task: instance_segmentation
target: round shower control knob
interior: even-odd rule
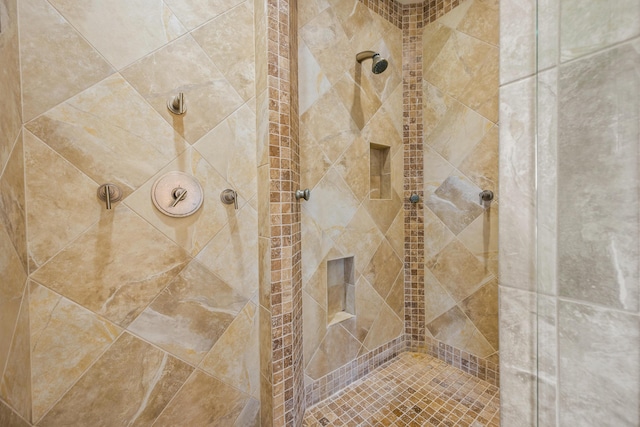
[[[194,214],[202,206],[203,200],[203,190],[200,184],[195,177],[182,172],[174,171],[166,174],[157,179],[153,185],[151,193],[153,203],[160,212],[168,216],[175,217],[185,217]]]

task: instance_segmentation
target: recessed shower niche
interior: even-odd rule
[[[390,147],[373,143],[370,143],[370,199],[391,199],[391,164]]]
[[[328,325],[332,325],[351,318],[355,316],[355,278],[354,257],[346,257],[327,261],[327,277]]]

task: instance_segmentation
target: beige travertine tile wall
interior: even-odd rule
[[[402,76],[402,33],[399,27],[389,22],[358,0],[301,1],[299,26],[301,187],[311,189],[311,199],[302,203],[302,266],[304,334],[304,357],[306,381],[309,387],[331,373],[399,337],[404,333],[403,215]],[[355,290],[355,316],[329,325],[328,261],[351,257],[353,261]],[[390,148],[391,197],[387,199],[370,198],[370,144]],[[388,59],[389,65],[384,73],[376,75],[371,72],[371,60],[357,64],[356,53],[372,49]]]
[[[425,263],[424,292],[424,319],[427,344],[433,336],[452,356],[454,364],[464,369],[472,368],[471,364],[480,363],[483,369],[495,372],[498,359],[498,310],[497,251],[499,203],[498,196],[498,32],[499,0],[465,0],[449,12],[440,16],[424,28],[422,44],[424,113],[424,256]],[[479,192],[491,189],[496,197],[486,210],[479,203]]]
[[[501,9],[500,182],[502,205],[500,228],[500,324],[502,388],[502,425],[545,426],[601,425],[638,425],[640,402],[640,316],[638,300],[638,153],[640,105],[637,95],[640,89],[640,4],[632,0],[613,3],[546,0],[503,0]]]
[[[260,425],[257,163],[262,154],[257,145],[253,1],[216,2],[215,7],[196,0],[122,3],[108,9],[89,1],[24,0],[2,3],[1,61],[8,66],[0,85],[16,97],[7,97],[10,113],[2,116],[0,199],[0,233],[2,285],[0,340],[2,422],[44,425],[88,424],[177,425]],[[198,178],[206,193],[203,207],[192,217],[179,219],[162,216],[152,205],[149,191],[155,179],[170,170],[186,171]],[[125,198],[108,211],[96,196],[97,187],[108,181],[120,186]],[[170,115],[165,103],[179,92],[184,92],[188,112],[182,116]],[[219,193],[228,187],[239,191],[238,209],[220,202]],[[18,15],[24,105],[21,109],[18,59]],[[24,130],[20,139],[20,110],[24,112]]]

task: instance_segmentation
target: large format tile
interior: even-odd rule
[[[427,326],[433,337],[440,341],[446,342],[447,344],[480,357],[487,357],[495,351],[486,339],[459,307],[456,306],[445,313],[428,324]]]
[[[39,424],[40,426],[81,425],[106,426],[119,425],[150,426],[191,374],[193,368],[171,356],[128,334],[125,334],[118,339],[46,415]]]
[[[255,43],[253,31],[254,24],[253,7],[251,1],[247,1],[216,18],[194,31],[192,35],[238,93],[246,101],[255,96]]]
[[[125,196],[129,194],[185,149],[187,144],[174,129],[161,118],[134,89],[118,74],[103,81],[28,123],[25,127],[96,182],[101,184],[109,182],[119,185]]]
[[[189,264],[128,327],[130,331],[138,335],[186,361],[196,365],[201,361],[239,313],[248,300],[233,292],[232,288],[210,272],[200,263],[194,261]]]
[[[640,42],[622,45],[612,50],[560,67],[559,77],[558,162],[558,288],[560,295],[635,312],[640,308],[639,246],[640,229],[639,212],[640,170],[639,166],[640,108],[637,95],[640,91]]]
[[[189,261],[188,254],[123,205],[120,205],[112,211],[106,212],[98,223],[33,274],[33,279],[72,300],[122,326],[128,325],[184,267]]]
[[[121,329],[107,321],[96,316],[91,312],[52,292],[47,289],[32,282],[30,289],[31,364],[32,368],[33,420],[38,421],[47,411],[119,335]]]
[[[9,408],[4,402],[0,401],[0,425],[8,427],[30,427],[30,424]]]
[[[5,0],[0,8],[0,18],[2,22],[2,33],[0,33],[0,62],[3,66],[3,74],[0,80],[0,93],[4,94],[5,106],[3,113],[0,117],[0,170],[3,170],[14,143],[20,132],[22,120],[22,110],[21,81],[19,56],[17,0]]]
[[[400,273],[403,267],[403,262],[396,254],[386,240],[383,240],[371,259],[368,265],[362,273],[367,280],[380,295],[384,299],[386,299],[397,277]]]
[[[327,333],[322,342],[313,356],[306,366],[305,373],[314,379],[318,379],[351,361],[359,354],[363,345],[340,324],[334,324],[328,328]]]
[[[24,135],[25,148],[27,217],[29,226],[28,233],[29,255],[30,268],[33,272],[57,253],[99,219],[105,205],[96,199],[97,184],[54,151],[27,131]]]
[[[559,369],[560,421],[561,425],[605,425],[628,426],[635,425],[640,417],[640,380],[640,319],[637,315],[628,315],[620,312],[569,302],[559,301]]]
[[[191,36],[185,36],[135,63],[123,71],[123,75],[131,84],[176,131],[192,144],[220,123],[243,103],[242,99],[204,51]],[[180,93],[184,93],[184,99],[187,109],[184,115],[174,115],[167,109],[167,102]]]
[[[26,122],[110,75],[114,71],[111,67],[93,47],[45,0],[20,1],[21,63],[23,88],[24,118]],[[107,28],[107,27],[90,23],[96,27]],[[123,46],[129,45],[124,41]]]
[[[186,31],[163,1],[141,0],[133,2],[125,0],[114,0],[108,5],[94,2],[90,0],[51,0],[52,5],[115,67],[119,69],[142,57],[181,35]]]
[[[213,18],[220,15],[225,12],[242,3],[245,0],[217,0],[214,2],[207,0],[165,0],[166,3],[185,26],[190,30],[201,25]]]
[[[203,426],[234,426],[235,421],[241,414],[246,405],[251,402],[248,396],[218,380],[200,371],[196,371],[189,379],[176,396],[153,425],[159,427],[163,426],[170,427],[180,425]]]
[[[24,154],[22,137],[19,137],[19,141],[15,146],[0,177],[0,228],[3,228],[10,239],[14,249],[22,264],[24,271],[28,271],[26,208],[24,169]]]
[[[428,194],[425,201],[425,206],[435,213],[440,219],[454,234],[458,234],[483,213],[483,209],[479,203],[479,199],[480,189],[472,183],[462,176],[451,175],[432,193]]]

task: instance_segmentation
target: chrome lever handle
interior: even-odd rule
[[[172,194],[175,200],[171,206],[171,207],[175,207],[178,203],[182,201],[186,198],[188,191],[188,190],[179,187],[173,190]]]
[[[234,204],[234,207],[237,211],[238,207],[238,196],[236,191],[231,189],[225,189],[220,195],[220,197],[221,201],[225,204]]]

